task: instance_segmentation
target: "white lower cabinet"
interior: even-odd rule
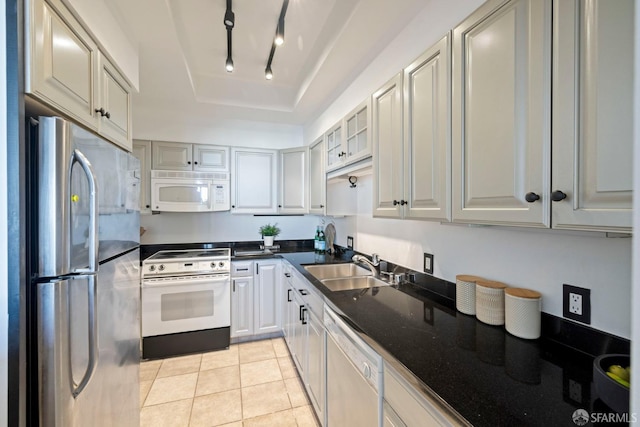
[[[313,291],[311,285],[287,263],[283,268],[284,272],[284,285],[287,289],[284,293],[285,306],[283,312],[285,313],[284,330],[286,343],[317,416],[323,426],[325,425],[326,391],[326,335],[322,315],[324,304],[322,298]]]
[[[232,261],[231,338],[247,337],[272,333],[279,333],[282,329],[280,291],[280,260],[265,260],[263,261]]]
[[[384,370],[384,391],[383,422],[383,427],[411,427],[434,426],[451,426],[456,424],[451,420],[442,412],[438,406],[419,393],[391,367],[385,363]]]

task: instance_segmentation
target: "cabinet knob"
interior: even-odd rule
[[[196,165],[199,163],[196,161],[194,161],[194,164]]]
[[[540,196],[533,192],[530,192],[525,195],[525,200],[530,203],[532,203],[540,199]]]
[[[191,161],[187,161],[187,164],[190,165],[191,165]]]
[[[408,202],[404,200],[401,200],[400,203],[401,206],[403,206],[407,204],[408,204]]]
[[[559,190],[555,190],[557,191],[552,192],[551,196],[551,200],[555,202],[558,202],[567,198],[567,194]]]
[[[149,207],[150,209],[150,205],[146,205],[147,210]]]
[[[233,208],[235,208],[235,205],[230,206]]]
[[[106,111],[108,112],[105,112],[104,116],[108,119],[110,119],[111,115],[110,116],[110,112]]]
[[[281,208],[282,208],[282,205],[279,204],[278,207]]]
[[[399,204],[400,203],[396,200],[393,200],[393,206],[395,206]]]
[[[324,204],[323,206],[321,203],[320,208],[324,208]]]
[[[341,157],[346,156],[347,153],[346,152],[342,152],[338,154],[338,157]]]
[[[103,117],[105,115],[105,111],[104,108],[99,108],[101,109],[95,109],[96,114],[97,113],[101,113],[99,114]]]

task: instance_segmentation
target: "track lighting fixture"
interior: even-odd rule
[[[226,28],[227,36],[227,51],[226,68],[227,72],[231,72],[234,70],[234,66],[232,58],[232,30],[235,24],[235,16],[232,10],[232,0],[227,0],[227,7],[224,18],[224,24]]]
[[[276,46],[281,46],[284,42],[284,20],[288,6],[289,0],[283,0],[283,3],[279,17],[273,44],[272,45],[270,52],[265,70],[265,78],[270,81],[273,77],[273,74],[271,66],[275,52]]]

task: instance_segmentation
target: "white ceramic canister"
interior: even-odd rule
[[[471,275],[461,275],[456,275],[456,306],[457,310],[465,314],[472,315],[476,315],[476,282],[479,280],[486,280],[479,277]]]
[[[509,288],[505,290],[505,326],[507,331],[513,335],[525,339],[536,339],[540,337],[541,331],[541,293],[529,289],[517,288]]]
[[[505,321],[505,295],[504,291],[507,286],[503,283],[495,281],[485,280],[478,280],[476,283],[476,316],[478,320],[490,325],[504,325]]]

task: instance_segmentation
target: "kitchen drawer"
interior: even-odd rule
[[[253,276],[254,270],[253,261],[232,261],[231,272],[232,277],[236,277]]]
[[[385,363],[384,370],[384,399],[402,421],[402,425],[409,427],[432,426],[450,426],[454,425],[448,421],[438,408],[435,402],[431,402],[421,395],[394,370],[389,365]]]

